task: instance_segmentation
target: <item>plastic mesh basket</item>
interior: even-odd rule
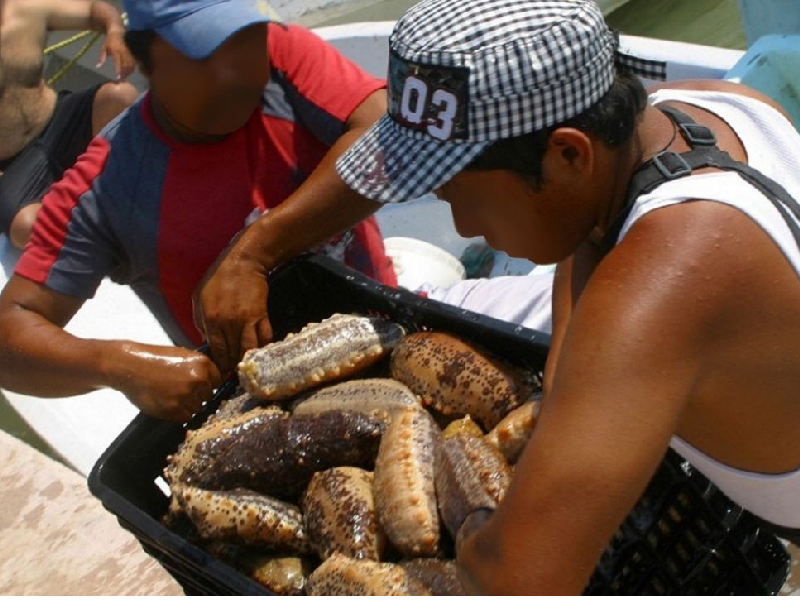
[[[789,573],[789,556],[781,542],[754,518],[731,501],[671,450],[666,456],[641,499],[612,540],[586,590],[588,594],[776,594]],[[474,340],[513,363],[539,369],[543,368],[550,340],[547,335],[417,297],[407,291],[388,289],[341,265],[322,257],[304,257],[276,272],[271,279],[269,313],[277,339],[336,312],[384,314],[411,330],[430,329],[450,332]],[[169,504],[160,477],[168,455],[174,452],[186,433],[184,427],[139,415],[106,451],[89,475],[89,489],[172,575],[190,594],[255,595],[268,593],[266,589],[159,523]],[[234,390],[232,385],[223,386],[194,424],[198,423]]]

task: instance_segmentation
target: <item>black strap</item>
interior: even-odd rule
[[[771,201],[786,222],[796,241],[800,247],[800,227],[795,219],[800,220],[800,206],[780,184],[744,163],[734,160],[728,153],[721,150],[716,146],[716,139],[711,129],[696,123],[687,115],[672,107],[658,106],[673,121],[691,148],[688,152],[678,153],[668,150],[660,153],[641,166],[634,174],[628,188],[624,207],[612,222],[601,243],[603,253],[608,253],[615,245],[622,227],[639,196],[650,192],[665,182],[688,176],[698,169],[709,167],[736,172],[760,191]]]

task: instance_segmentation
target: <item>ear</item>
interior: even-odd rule
[[[586,133],[572,127],[562,127],[554,130],[548,138],[546,155],[551,162],[550,167],[564,170],[573,176],[577,175],[586,176],[593,172],[595,156],[591,139]]]

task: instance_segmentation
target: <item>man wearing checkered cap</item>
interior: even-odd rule
[[[554,288],[554,329],[541,418],[515,470],[514,480],[502,504],[463,514],[457,538],[458,569],[468,592],[495,594],[576,594],[582,591],[609,540],[637,500],[670,445],[740,505],[787,533],[800,529],[800,402],[796,401],[800,382],[800,225],[800,136],[777,103],[751,89],[723,81],[684,81],[652,89],[649,99],[636,74],[653,77],[660,67],[623,55],[594,2],[587,0],[423,0],[398,21],[390,41],[389,111],[336,163],[341,176],[355,191],[380,202],[403,202],[434,190],[451,205],[456,226],[463,236],[483,235],[491,246],[538,263],[559,262]]]

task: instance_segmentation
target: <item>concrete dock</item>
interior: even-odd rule
[[[116,520],[89,491],[85,478],[6,433],[0,431],[0,485],[2,504],[0,515],[0,595],[183,595],[182,589],[158,563],[144,552],[135,537],[121,528]],[[780,595],[800,595],[800,548],[789,546],[793,558],[792,573]]]
[[[135,537],[122,529],[116,520],[88,490],[85,478],[0,430],[0,496],[2,503],[0,514],[0,595],[183,595],[182,589],[158,563],[144,552]]]

